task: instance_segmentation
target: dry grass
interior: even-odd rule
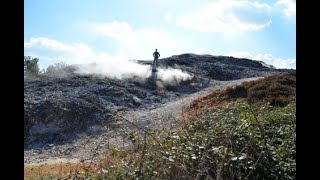
[[[81,173],[82,173],[86,166],[86,168],[90,169],[90,171],[94,171],[98,168],[97,167],[89,163],[60,163],[56,164],[52,164],[34,165],[25,165],[24,168],[24,179],[28,180],[39,179],[68,179],[77,171]]]

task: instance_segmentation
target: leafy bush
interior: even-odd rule
[[[133,145],[131,149],[121,150],[114,148],[108,155],[106,159],[108,163],[101,163],[102,170],[98,176],[103,179],[189,179],[295,179],[296,170],[295,155],[296,157],[295,143],[296,139],[295,132],[295,103],[291,103],[285,107],[273,107],[266,104],[262,106],[255,106],[239,101],[230,104],[228,108],[220,109],[206,114],[202,117],[191,122],[177,132],[167,130],[163,130],[159,132],[147,131],[145,138],[140,138],[133,132],[127,134],[133,141]],[[119,163],[110,163],[109,159]]]
[[[243,87],[245,86],[239,85],[238,86],[232,87],[227,88],[225,93],[231,98],[238,98],[243,97],[244,99],[247,95],[247,88]]]
[[[226,89],[225,93],[228,97],[232,99],[237,98],[245,98],[248,102],[253,103],[262,103],[265,101],[269,103],[274,106],[284,106],[294,99],[296,90],[296,76],[295,72],[290,74],[278,75],[271,76],[255,81],[245,82],[240,85]]]

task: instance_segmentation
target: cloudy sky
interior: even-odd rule
[[[261,60],[278,68],[296,68],[296,0],[172,0],[119,0],[115,1],[105,0],[25,0],[24,15],[24,55],[38,57],[41,69],[55,63],[64,62],[68,64],[101,63],[108,61],[116,61],[135,59],[151,60],[153,52],[157,48],[162,58],[185,53],[223,55]]]

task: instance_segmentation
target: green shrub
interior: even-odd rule
[[[265,98],[266,98],[268,92],[266,91],[268,87],[268,84],[264,83],[261,83],[257,84],[249,88],[248,89],[248,93],[247,100],[250,102],[256,102],[260,101]]]
[[[239,85],[238,86],[232,87],[227,88],[225,93],[226,93],[228,97],[233,98],[241,98],[239,97],[245,98],[247,95],[247,88],[243,87],[245,86]]]
[[[285,107],[273,107],[266,104],[262,106],[255,106],[242,102],[234,102],[227,108],[208,113],[199,119],[196,119],[185,126],[179,131],[175,132],[167,130],[163,130],[159,132],[152,132],[150,131],[146,134],[153,134],[149,138],[143,139],[136,137],[130,137],[134,139],[134,149],[130,151],[117,151],[112,156],[118,156],[123,158],[121,162],[110,167],[104,166],[106,172],[99,175],[101,179],[185,179],[295,179],[296,171],[296,167],[295,158],[296,154],[295,145],[296,138],[295,131],[295,103],[291,103]],[[134,136],[135,133],[128,133]]]
[[[232,98],[245,98],[248,102],[253,103],[259,103],[268,102],[274,106],[284,106],[294,99],[296,92],[296,77],[294,72],[290,74],[278,75],[271,76],[255,81],[245,82],[232,89],[227,89],[226,92],[227,95]]]

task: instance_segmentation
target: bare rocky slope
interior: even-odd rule
[[[188,53],[190,54],[185,54],[177,55],[162,59],[159,61],[161,62],[160,67],[172,67],[179,68],[183,70],[191,73],[195,75],[199,78],[205,78],[223,81],[240,79],[244,78],[261,76],[265,76],[277,73],[286,72],[289,70],[271,68],[266,65],[262,62],[243,58],[237,58],[226,56],[199,55]],[[141,63],[150,64],[150,61],[140,61]]]
[[[175,68],[180,69],[194,76],[191,80],[184,81],[177,85],[168,86],[160,90],[150,89],[148,85],[131,79],[118,80],[87,75],[70,74],[64,78],[50,77],[42,77],[41,79],[25,80],[24,84],[25,88],[24,119],[25,163],[36,163],[57,157],[69,159],[88,159],[96,157],[113,143],[116,144],[124,136],[121,130],[125,128],[133,128],[130,121],[147,128],[173,127],[178,124],[177,120],[192,99],[200,94],[211,90],[224,88],[228,85],[234,85],[249,79],[245,78],[263,77],[275,74],[291,72],[296,70],[276,69],[264,66],[261,62],[245,59],[221,56],[184,54],[161,59],[159,65],[163,68]],[[137,61],[142,64],[151,64],[151,61]],[[123,122],[122,116],[128,120]]]

